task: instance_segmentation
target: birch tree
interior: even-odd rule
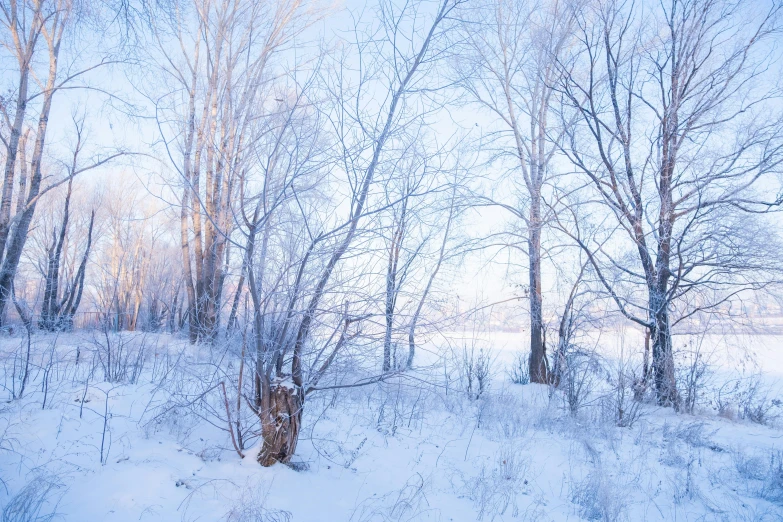
[[[62,177],[44,184],[44,164],[50,115],[55,95],[62,90],[84,86],[83,79],[91,72],[114,61],[102,55],[93,62],[84,64],[80,59],[79,50],[64,57],[60,51],[71,43],[86,11],[80,2],[68,0],[9,0],[0,4],[1,48],[15,64],[9,77],[11,83],[9,93],[0,100],[0,112],[6,129],[0,136],[5,150],[2,191],[0,195],[0,321],[5,321],[5,311],[36,207],[41,195],[69,180]],[[124,154],[121,150],[105,154],[69,173],[71,177],[100,166]],[[16,184],[17,205],[12,205]]]
[[[178,4],[168,25],[161,24],[154,33],[158,45],[152,57],[175,88],[173,92],[155,99],[159,125],[169,159],[177,173],[180,190],[182,260],[189,315],[190,342],[214,340],[219,324],[223,289],[226,276],[238,175],[247,160],[248,133],[263,92],[275,71],[275,58],[307,25],[306,18],[313,14],[301,0],[289,0],[282,2],[239,2],[224,0],[195,0]]]

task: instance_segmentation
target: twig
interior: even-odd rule
[[[227,396],[225,384],[221,380],[220,385],[222,390],[226,412],[228,417],[228,423],[229,431],[233,445],[240,458],[244,459],[244,455],[238,446],[235,436],[234,430],[232,424],[229,404]]]

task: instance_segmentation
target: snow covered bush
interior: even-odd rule
[[[440,520],[438,512],[429,506],[425,492],[428,486],[424,479],[421,475],[417,474],[408,479],[404,486],[398,490],[392,491],[379,497],[367,499],[361,503],[350,518],[350,522],[435,522]]]
[[[461,389],[468,398],[472,400],[477,400],[487,391],[490,386],[493,375],[493,368],[494,360],[491,350],[487,347],[479,346],[477,340],[473,340],[469,343],[463,345],[462,349],[455,358],[458,372],[459,384]]]
[[[642,403],[635,398],[634,387],[636,380],[635,374],[629,362],[621,359],[611,367],[608,382],[610,389],[601,399],[602,414],[604,419],[620,427],[632,427],[640,418],[643,414]]]
[[[563,399],[567,410],[572,416],[576,416],[582,408],[595,399],[595,392],[600,380],[601,365],[597,357],[594,353],[578,350],[565,355],[564,367],[562,370],[560,387],[563,393]]]
[[[2,522],[47,522],[56,519],[57,494],[62,494],[63,485],[55,477],[38,475],[28,482],[4,507],[2,513]]]
[[[240,497],[234,504],[225,517],[224,522],[290,522],[292,519],[291,513],[283,510],[269,509],[265,506],[267,498],[267,491],[262,490],[261,487],[253,488],[247,487],[242,490]]]
[[[500,449],[489,465],[482,463],[478,475],[464,479],[463,491],[465,495],[473,501],[476,507],[478,520],[492,520],[507,513],[514,517],[519,516],[519,505],[517,499],[518,495],[529,495],[531,488],[531,462],[529,457],[525,455],[525,448],[518,445],[509,445]]]
[[[773,425],[783,414],[783,400],[772,396],[770,391],[763,383],[760,375],[754,375],[746,378],[729,380],[715,391],[714,403],[719,415],[732,420],[736,419],[747,420],[756,424]]]
[[[572,479],[569,483],[570,499],[577,507],[578,515],[584,519],[592,521],[611,522],[620,522],[628,519],[626,514],[627,502],[627,493],[620,487],[620,482],[615,480],[612,474],[597,465],[594,470],[582,479]]]
[[[512,383],[523,385],[529,384],[530,380],[529,367],[529,353],[525,352],[518,352],[514,354],[514,358],[507,372]]]
[[[692,414],[695,412],[698,403],[702,400],[702,396],[706,389],[710,376],[709,358],[701,348],[701,343],[694,343],[692,340],[687,349],[681,350],[678,358],[681,362],[677,369],[677,381],[681,396],[680,408],[682,412]]]
[[[102,331],[94,330],[91,342],[98,361],[103,371],[105,381],[113,383],[126,383],[135,384],[143,370],[150,348],[146,333],[110,332],[107,328]]]
[[[751,493],[758,497],[783,506],[783,452],[775,450],[764,452],[748,452],[742,449],[737,449],[732,454],[732,458],[735,469],[741,479],[745,480],[745,485]]]
[[[519,396],[505,389],[501,389],[496,392],[486,394],[480,407],[481,411],[482,426],[488,434],[497,440],[503,440],[512,439],[524,436],[529,430],[531,421],[529,416],[530,410],[530,405],[525,403]]]

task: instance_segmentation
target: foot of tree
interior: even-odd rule
[[[299,434],[302,411],[302,394],[291,382],[275,384],[270,391],[270,403],[267,411],[261,413],[261,421],[263,445],[256,459],[263,467],[268,467],[278,462],[283,463],[288,463],[295,452]]]

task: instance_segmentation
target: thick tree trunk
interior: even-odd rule
[[[40,112],[38,118],[36,137],[31,164],[31,179],[26,208],[20,216],[12,236],[8,235],[9,227],[4,225],[0,229],[0,252],[3,252],[9,240],[5,256],[0,267],[0,324],[5,321],[5,313],[8,300],[11,296],[13,283],[35,209],[42,177],[41,166],[49,118],[56,83],[59,49],[62,36],[62,26],[58,26],[61,12],[53,18],[50,36],[46,37],[49,53],[49,69]],[[15,120],[11,138],[17,140],[13,145],[13,150],[8,150],[9,155],[6,159],[5,183],[13,182],[13,170],[15,166],[19,134],[14,137],[13,133],[22,131]],[[29,60],[20,69],[26,87]],[[24,115],[24,107],[18,104],[15,118]],[[3,212],[10,209],[10,198],[6,203],[4,187]],[[9,179],[9,168],[12,175]],[[22,96],[21,90],[18,96]]]
[[[653,327],[649,333],[652,340],[652,370],[658,404],[662,406],[679,408],[679,396],[676,385],[672,338],[670,329],[668,304],[660,296],[660,292],[654,290],[651,300],[650,307],[653,314]]]
[[[187,315],[189,323],[189,340],[191,344],[197,342],[197,319],[195,313],[196,309],[195,304],[195,289],[193,284],[191,263],[190,246],[188,226],[188,201],[190,193],[190,189],[186,184],[182,200],[180,237],[183,262],[183,278],[184,276],[188,304],[187,311]]]
[[[7,251],[0,268],[0,322],[5,322],[5,312],[8,300],[10,298],[13,282],[21,257],[35,209],[42,179],[41,165],[49,114],[53,92],[56,69],[55,65],[50,65],[50,75],[41,113],[39,117],[38,128],[31,166],[32,173],[31,184],[28,195],[26,208],[21,215],[17,224],[13,231]],[[56,64],[56,54],[52,61]]]
[[[10,215],[15,166],[17,161],[17,154],[21,151],[21,163],[27,162],[24,152],[24,140],[20,151],[20,140],[25,139],[22,134],[28,99],[28,84],[30,63],[35,43],[29,42],[23,56],[19,56],[20,60],[20,76],[16,99],[16,108],[13,123],[10,130],[10,136],[7,143],[2,192],[0,199],[0,261],[3,260],[10,229],[11,219]],[[13,20],[12,30],[15,34],[17,30],[17,20]]]
[[[268,397],[268,407],[259,410],[263,444],[256,460],[264,467],[271,466],[277,462],[286,463],[290,461],[296,450],[301,423],[303,404],[303,391],[289,381],[276,382],[270,387]]]

